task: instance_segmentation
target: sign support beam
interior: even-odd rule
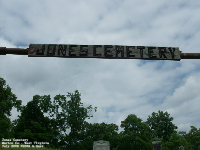
[[[28,55],[28,53],[29,49],[27,48],[28,49],[18,48],[12,48],[0,47],[0,55],[12,54],[21,55]]]
[[[29,55],[29,53],[31,49],[29,48],[12,48],[0,47],[0,55],[12,54],[19,55]],[[180,58],[183,59],[200,59],[200,53],[182,53],[180,50]],[[109,48],[108,46],[107,51],[109,51],[108,47]],[[88,57],[84,57],[82,58],[86,58]],[[162,59],[160,60],[164,60],[166,59]],[[74,58],[76,57],[71,57]],[[150,59],[153,60],[155,59]],[[37,57],[36,55],[35,57]],[[91,58],[90,56],[89,58]],[[167,60],[169,60],[168,58]]]
[[[200,59],[200,53],[181,53],[183,52],[180,53],[181,59]]]

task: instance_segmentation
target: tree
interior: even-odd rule
[[[163,147],[163,150],[178,150],[180,146],[182,146],[186,149],[188,149],[188,144],[186,139],[182,136],[176,133],[174,133],[170,136],[169,141],[166,142]]]
[[[17,99],[16,95],[12,93],[11,88],[7,85],[5,80],[2,78],[0,78],[0,141],[3,138],[9,138],[11,137],[10,132],[12,126],[11,122],[9,118],[11,115],[11,111],[13,107],[17,108],[17,111],[19,111],[21,107],[21,100],[17,100]]]
[[[92,123],[87,123],[87,125],[84,136],[85,137],[82,142],[85,146],[87,142],[87,147],[82,148],[85,149],[92,149],[93,143],[95,141],[101,140],[108,141],[109,141],[110,145],[110,149],[115,148],[118,146],[118,141],[119,143],[118,136],[118,127],[117,125],[112,123],[113,124],[107,124],[103,122],[104,123],[98,123],[90,124]]]
[[[171,134],[176,133],[177,126],[176,126],[172,123],[173,119],[174,118],[169,116],[171,115],[167,113],[169,112],[162,113],[164,112],[159,110],[158,113],[153,112],[151,116],[148,116],[147,122],[146,122],[149,127],[150,127],[152,134],[153,138],[163,138],[164,141],[168,141],[171,135]]]
[[[81,101],[81,95],[77,90],[73,93],[68,93],[67,96],[63,95],[57,95],[55,96],[53,101],[52,106],[49,112],[49,115],[55,119],[55,121],[53,127],[54,129],[58,130],[60,134],[58,136],[61,141],[61,145],[67,145],[68,150],[69,149],[74,149],[74,150],[78,149],[77,145],[79,145],[79,141],[83,140],[83,133],[86,127],[86,125],[85,121],[88,117],[88,119],[94,115],[91,114],[93,110],[96,111],[97,107],[93,108],[90,104],[88,107],[84,107],[82,102]],[[68,101],[67,98],[71,98]]]
[[[189,146],[190,149],[193,150],[199,150],[200,148],[200,128],[198,129],[194,126],[190,126],[191,128],[188,134],[186,134],[186,137],[185,137],[188,142]]]
[[[118,148],[118,149],[122,150],[123,149],[133,149],[138,150],[143,149],[147,150],[152,148],[151,143],[151,134],[150,129],[143,121],[142,123],[142,119],[138,118],[136,115],[132,114],[130,115],[128,115],[128,116],[125,120],[121,122],[121,127],[125,130],[120,133],[120,144]]]
[[[82,95],[77,91],[74,93],[69,93],[66,95],[56,95],[52,102],[50,96],[51,95],[47,95],[41,96],[37,95],[33,96],[33,101],[28,102],[26,106],[22,107],[21,116],[15,122],[15,129],[16,137],[24,138],[28,136],[30,140],[35,141],[33,140],[39,141],[43,139],[42,141],[48,141],[52,144],[51,147],[56,148],[64,146],[69,149],[77,149],[78,142],[83,139],[83,135],[86,125],[85,119],[92,117],[93,106],[89,105],[88,107],[84,107],[80,97]],[[68,101],[67,98],[71,98]],[[94,109],[96,112],[96,107]]]
[[[23,106],[21,110],[21,114],[18,119],[14,121],[14,129],[13,127],[15,138],[30,139],[28,140],[32,142],[35,141],[43,141],[50,142],[50,140],[53,134],[52,133],[52,129],[50,125],[49,127],[50,122],[49,118],[44,116],[40,106],[40,98],[42,98],[38,95],[34,95],[36,96],[33,96],[33,100],[28,102],[26,106]]]
[[[185,138],[186,134],[186,131],[180,131],[177,133],[181,136]]]

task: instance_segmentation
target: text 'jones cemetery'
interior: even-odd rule
[[[179,48],[177,47],[164,47],[142,46],[132,46],[110,45],[75,45],[55,44],[30,44],[29,49],[28,56],[31,57],[56,57],[77,58],[100,58],[121,59],[145,59],[166,60],[181,60]]]

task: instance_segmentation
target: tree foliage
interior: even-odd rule
[[[3,138],[10,138],[11,135],[10,134],[11,126],[12,128],[11,122],[9,118],[11,115],[11,111],[13,107],[17,108],[18,112],[20,110],[21,106],[21,100],[17,100],[17,99],[16,95],[12,93],[11,88],[7,85],[5,80],[2,78],[0,78],[0,141]]]
[[[125,131],[121,132],[119,149],[133,149],[137,150],[142,149],[150,149],[151,147],[151,134],[150,129],[143,121],[142,123],[142,119],[138,118],[136,115],[132,114],[130,115],[128,115],[128,116],[125,120],[121,122],[121,127],[125,129],[123,130]]]
[[[159,110],[158,113],[153,112],[151,116],[148,116],[147,123],[147,124],[150,128],[152,133],[152,137],[155,138],[163,138],[164,141],[168,141],[171,135],[172,134],[176,132],[177,126],[176,126],[172,123],[173,119],[174,118],[169,116],[171,115],[167,112],[163,113],[165,112]]]
[[[186,138],[188,142],[189,146],[190,149],[193,150],[199,150],[200,148],[200,128],[198,129],[194,126],[189,127],[191,128],[188,134],[186,134]]]
[[[33,96],[33,100],[27,103],[27,105],[22,107],[21,115],[15,122],[14,132],[16,137],[21,138],[29,138],[30,141],[48,141],[54,145],[54,147],[66,146],[70,149],[77,149],[78,142],[83,139],[83,132],[86,127],[85,123],[85,119],[92,117],[93,106],[89,105],[88,107],[84,107],[81,101],[81,95],[77,90],[73,93],[69,93],[66,95],[56,95],[52,102],[50,96],[51,95],[47,95],[41,96],[37,95]],[[96,108],[93,109],[96,111]],[[66,99],[69,98],[69,100]]]
[[[88,143],[89,147],[85,147],[85,149],[92,149],[93,141],[103,140],[108,141],[110,142],[111,148],[116,148],[118,145],[119,140],[118,133],[118,127],[117,125],[112,123],[113,124],[107,124],[103,122],[104,123],[97,123],[91,124],[93,123],[87,123],[85,132],[84,137],[86,137],[82,140],[85,141],[81,143]],[[87,144],[83,144],[85,145]]]
[[[182,136],[176,133],[174,133],[170,136],[169,141],[166,142],[163,147],[163,150],[178,150],[180,146],[182,146],[186,149],[188,149],[188,144],[185,138]]]
[[[55,128],[58,129],[61,134],[61,138],[63,138],[63,141],[67,141],[63,144],[68,146],[71,149],[77,149],[76,146],[79,141],[83,138],[82,133],[86,126],[85,125],[85,120],[88,118],[93,117],[92,112],[93,110],[96,111],[96,106],[94,109],[90,104],[88,107],[84,107],[82,102],[81,101],[81,95],[77,90],[73,93],[68,93],[67,96],[63,95],[58,95],[54,97],[54,100],[52,104],[52,109],[50,113],[51,117],[55,118],[56,119]],[[69,98],[69,100],[66,99]]]
[[[33,98],[33,100],[28,102],[26,106],[23,106],[21,110],[21,114],[17,120],[15,120],[15,125],[17,125],[13,128],[15,135],[15,137],[20,138],[29,139],[29,141],[49,141],[51,137],[51,130],[49,125],[50,121],[48,117],[45,117],[40,107],[40,96],[36,95]]]

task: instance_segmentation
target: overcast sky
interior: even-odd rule
[[[58,94],[64,94],[78,90],[81,94],[82,102],[86,105],[90,104],[98,108],[90,122],[97,123],[114,123],[118,125],[130,114],[135,114],[144,121],[154,112],[158,112],[158,110],[167,111],[174,119],[173,123],[178,126],[179,131],[189,131],[191,125],[200,128],[200,60],[190,60],[182,59],[181,61],[159,60],[155,61],[149,60],[119,60],[97,59],[87,58],[83,59],[71,58],[34,58],[26,56],[12,55],[0,55],[0,77],[4,78],[18,98],[23,101],[23,105],[32,100],[33,95],[37,94],[42,95],[46,95],[50,94],[52,98]],[[200,1],[196,0],[191,1],[185,0],[167,0],[165,1],[157,0],[57,0],[0,0],[0,47],[9,47],[28,48],[30,43],[78,44],[88,44],[146,46],[158,46],[179,47],[182,52],[193,52],[200,53]],[[13,111],[12,120],[17,118],[15,111]]]

